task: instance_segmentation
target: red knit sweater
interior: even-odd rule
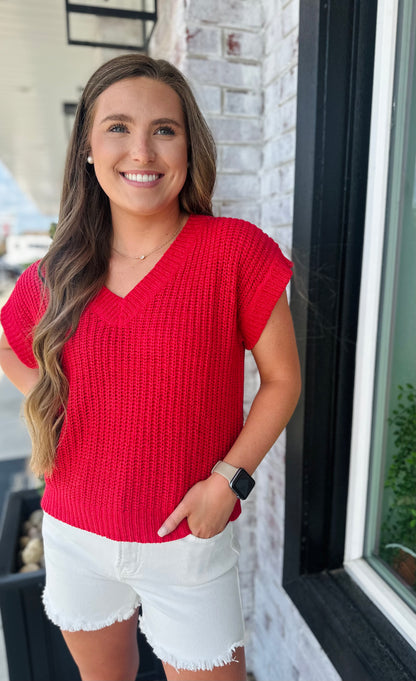
[[[226,455],[243,426],[244,350],[255,346],[273,308],[291,277],[291,265],[274,241],[256,227],[240,220],[192,215],[172,245],[145,278],[123,299],[104,287],[83,312],[76,334],[64,345],[63,367],[69,381],[67,416],[58,446],[55,471],[47,479],[42,504],[45,511],[68,524],[120,541],[158,542],[178,539],[190,533],[186,520],[171,534],[162,540],[156,532],[192,485],[209,476],[212,466]],[[31,332],[39,317],[40,288],[36,263],[23,272],[1,314],[3,330],[16,355],[29,367],[37,366],[31,348]],[[231,519],[238,517],[241,505],[237,501]]]

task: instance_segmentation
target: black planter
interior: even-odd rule
[[[0,607],[2,618],[10,681],[80,681],[79,672],[69,652],[58,627],[51,623],[45,615],[41,597],[45,582],[45,570],[29,573],[15,573],[20,526],[32,512],[40,507],[40,497],[36,489],[10,493],[6,507],[0,542]],[[142,633],[138,629],[138,642],[140,654],[140,670],[135,681],[163,681],[165,677],[162,664],[154,654]]]

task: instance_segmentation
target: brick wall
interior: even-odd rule
[[[218,151],[217,182],[214,198],[215,215],[230,215],[250,220],[266,231],[280,243],[284,252],[290,257],[293,211],[299,0],[159,0],[159,21],[152,40],[151,55],[172,60],[187,75],[215,137]],[[248,667],[259,681],[337,681],[339,677],[281,586],[283,554],[285,453],[284,433],[256,472],[256,490],[244,504],[243,516],[237,523],[241,548],[240,573],[247,632],[246,648]],[[248,353],[246,364],[245,410],[246,414],[259,384],[252,356]]]
[[[261,75],[263,46],[259,38],[262,22],[261,4],[243,0],[239,2],[207,2],[203,0],[191,0],[185,9],[186,23],[187,53],[183,65],[184,70],[194,85],[194,89],[216,139],[218,151],[218,172],[214,203],[215,214],[237,216],[259,224],[261,186],[259,173],[262,162],[262,117],[263,101],[261,87]]]

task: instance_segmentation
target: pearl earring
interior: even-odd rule
[[[93,158],[90,154],[87,158],[87,162],[90,164],[93,164],[94,163]]]

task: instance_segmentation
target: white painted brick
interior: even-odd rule
[[[287,258],[291,259],[292,245],[292,230],[290,225],[279,227],[275,227],[269,230],[269,232],[272,237],[279,245],[283,253]]]
[[[279,167],[280,177],[280,187],[282,193],[289,193],[294,194],[295,178],[295,166],[294,162],[290,162]]]
[[[294,96],[282,103],[280,99],[281,81],[276,81],[273,85],[268,88],[266,93],[265,104],[264,129],[266,139],[271,132],[274,138],[296,128],[297,100]]]
[[[279,133],[283,134],[291,130],[295,130],[296,126],[297,106],[297,97],[293,97],[289,99],[279,107],[279,118],[280,122],[279,129]]]
[[[254,358],[251,352],[246,352],[245,357],[245,400],[253,399],[253,396],[260,386],[260,381]]]
[[[267,93],[267,88],[273,80],[277,78],[279,71],[279,62],[277,54],[275,50],[269,54],[264,57],[263,64],[262,77],[264,86]]]
[[[296,138],[295,131],[290,131],[282,135],[276,139],[274,139],[264,145],[264,168],[267,169],[290,161],[294,161],[295,157]]]
[[[186,26],[186,40],[188,53],[192,55],[198,54],[201,55],[220,55],[222,47],[222,39],[221,30],[218,28],[211,28],[199,26]]]
[[[226,217],[230,217],[230,216],[250,222],[256,225],[260,225],[260,217],[261,209],[259,204],[255,201],[245,202],[241,201],[237,202],[232,202],[227,200],[220,203],[218,207],[216,207],[215,214]]]
[[[263,171],[267,171],[272,168],[278,165],[288,159],[281,158],[281,147],[282,143],[279,137],[268,141],[264,144],[263,155]]]
[[[261,167],[262,157],[261,146],[253,146],[233,145],[227,146],[225,145],[221,147],[221,153],[220,166],[222,171],[231,172],[237,172],[237,171],[253,173],[259,171]]]
[[[259,92],[249,91],[238,91],[225,89],[224,94],[224,113],[229,114],[236,114],[239,116],[258,116],[262,113],[263,103],[263,98]]]
[[[283,102],[288,99],[296,96],[297,90],[297,66],[292,66],[288,71],[284,73],[280,79],[280,102]]]
[[[294,30],[288,35],[280,41],[277,47],[276,52],[278,56],[279,66],[279,72],[293,65],[298,63],[298,59],[299,39],[298,30]]]
[[[256,624],[263,639],[264,636],[264,650],[267,646],[267,641],[271,635],[277,639],[283,639],[284,635],[284,619],[281,615],[278,605],[274,603],[274,594],[264,588],[264,580],[268,576],[265,574],[261,575],[256,575],[255,585],[256,601],[258,605],[258,614]],[[273,630],[271,633],[271,627]]]
[[[220,87],[216,86],[206,86],[194,83],[192,88],[198,103],[204,115],[211,114],[217,114],[221,113],[222,99],[222,92]]]
[[[264,47],[265,55],[270,55],[271,53],[276,51],[276,48],[282,39],[282,30],[280,18],[281,8],[275,8],[272,16],[265,16],[264,33]],[[273,4],[267,1],[266,5],[270,8]]]
[[[289,195],[290,196],[285,196],[263,203],[262,218],[262,224],[266,230],[274,226],[283,225],[288,225],[292,223],[293,215],[293,196]]]
[[[242,514],[237,521],[233,523],[233,528],[236,539],[240,545],[241,555],[239,566],[240,584],[244,615],[246,624],[246,629],[251,629],[255,604],[254,601],[254,577],[257,557],[256,550],[255,515],[255,491],[243,505]]]
[[[297,64],[298,58],[298,32],[294,31],[284,38],[281,38],[271,51],[266,56],[263,63],[263,82],[266,87],[280,74]]]
[[[260,28],[262,24],[262,3],[257,1],[247,0],[214,0],[187,0],[187,8],[185,11],[188,22],[200,21],[213,23],[215,24],[219,23],[224,26],[236,26],[239,28]]]
[[[253,143],[260,142],[262,137],[262,131],[261,122],[257,119],[245,119],[218,117],[210,117],[208,119],[208,123],[211,129],[217,143],[243,142],[248,143]]]
[[[223,35],[224,55],[228,57],[238,57],[247,60],[261,60],[263,56],[263,42],[259,37],[258,33],[254,33],[238,31],[227,29],[223,29]]]
[[[298,27],[299,23],[299,4],[296,0],[292,0],[282,11],[281,15],[281,19],[282,31],[284,37],[291,31]]]
[[[266,119],[265,124],[266,134],[269,128],[270,120],[274,120],[281,129],[283,125],[283,120],[280,124],[280,118],[285,116],[285,109],[280,110],[286,103],[291,102],[290,107],[292,126],[295,121],[295,114],[292,110],[296,112],[297,76],[297,69],[294,65],[290,70],[281,75],[272,82],[265,90],[265,115]]]
[[[283,0],[267,0],[263,2],[263,11],[264,25],[266,26],[271,23],[277,21],[279,16],[280,10],[280,6]]]
[[[184,70],[191,80],[195,80],[207,84],[226,86],[236,88],[256,89],[261,79],[261,72],[260,65],[254,64],[244,64],[237,62],[212,59],[208,60],[187,57],[184,63]]]
[[[276,195],[292,193],[293,185],[293,164],[285,164],[285,165],[274,168],[262,175],[262,196],[266,199]]]
[[[275,636],[258,635],[256,631],[256,642],[253,643],[254,653],[252,663],[252,668],[256,681],[300,681],[297,669],[288,655],[287,646],[287,642]]]
[[[267,88],[265,88],[264,101],[264,112],[266,117],[270,115],[274,117],[275,125],[279,124],[278,123],[278,119],[277,112],[279,108],[280,102],[280,82],[277,77],[273,82],[269,84]],[[269,127],[270,123],[265,122],[265,130],[266,136],[269,132]],[[276,130],[272,128],[274,134],[276,134]]]
[[[217,177],[217,182],[214,195],[216,200],[227,199],[246,199],[250,197],[257,198],[260,190],[258,177],[254,175],[230,174],[223,174],[219,173]]]

